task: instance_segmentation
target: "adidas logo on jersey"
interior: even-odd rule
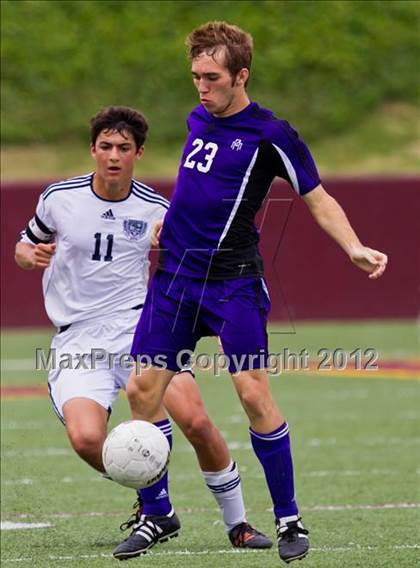
[[[109,220],[114,220],[116,219],[112,211],[112,209],[109,209],[101,215],[101,218]]]

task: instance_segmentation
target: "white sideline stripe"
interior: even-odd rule
[[[6,521],[0,521],[0,530],[16,530],[29,529],[48,528],[54,526],[49,523],[26,523]]]
[[[219,550],[190,551],[188,550],[157,552],[149,551],[148,556],[152,557],[191,556],[216,555],[228,554],[226,555],[251,554],[263,554],[260,550],[223,549]],[[380,546],[364,546],[356,545],[352,546],[330,547],[317,547],[311,548],[311,552],[322,553],[334,553],[364,551],[381,551],[385,549],[390,550],[413,549],[420,549],[420,544],[411,544],[391,545],[386,547]],[[112,554],[87,554],[85,555],[62,556],[48,555],[46,559],[60,561],[86,559],[112,558]],[[20,557],[16,558],[2,559],[2,562],[34,562],[36,558],[26,557]]]
[[[2,457],[54,457],[60,455],[73,455],[73,451],[67,448],[33,448],[21,451],[13,450],[7,450],[2,453]],[[357,440],[353,442],[359,446],[368,447],[384,445],[394,445],[415,446],[420,445],[420,437],[410,439],[393,437],[391,438],[368,438],[364,440]],[[49,424],[45,422],[40,423],[36,422],[21,424],[14,422],[9,422],[2,425],[2,431],[28,430],[48,428]],[[328,438],[322,439],[314,438],[306,441],[305,445],[313,448],[317,448],[323,446],[334,446],[338,443],[336,438]],[[247,451],[252,449],[251,442],[227,441],[228,448],[232,451]],[[176,453],[193,453],[193,447],[188,444],[176,444],[174,451]],[[331,470],[331,474],[336,474],[337,472]],[[385,470],[381,470],[381,474]]]
[[[69,455],[74,455],[74,451],[66,448],[52,448],[36,448],[29,450],[20,451],[16,450],[7,450],[2,453],[2,458],[21,457],[53,457]]]
[[[372,504],[358,504],[352,505],[348,504],[338,505],[318,505],[306,507],[302,507],[301,510],[307,512],[323,512],[373,510],[388,510],[411,509],[420,509],[420,503],[387,503],[382,505]],[[33,513],[23,513],[12,516],[18,519],[44,518],[53,519],[65,519],[89,517],[103,517],[120,516],[127,513],[115,511],[109,512],[105,512],[67,513],[66,512],[37,514]],[[217,507],[212,508],[186,507],[187,508],[180,507],[177,511],[183,514],[214,513],[220,513]],[[248,513],[258,511],[255,509],[247,508]],[[267,512],[272,512],[271,508],[264,510]]]
[[[35,421],[25,422],[12,421],[8,422],[4,422],[1,426],[2,431],[18,431],[33,430],[37,430],[51,428],[51,423],[46,421]]]
[[[393,476],[400,475],[402,471],[387,469],[377,469],[373,469],[364,471],[360,470],[319,470],[303,472],[302,477],[320,478],[329,477],[364,477],[387,476]],[[103,476],[97,475],[91,476],[66,476],[56,480],[56,483],[72,484],[75,483],[95,483],[103,481]],[[44,483],[44,478],[18,478],[16,479],[3,479],[1,484],[6,486],[25,485],[32,485],[40,483]],[[196,480],[198,473],[193,472],[189,473],[171,473],[171,479],[175,481],[182,481],[186,482]],[[250,471],[240,468],[239,471],[249,479],[263,479],[264,475],[262,471]],[[419,475],[420,469],[407,472],[415,475]],[[2,457],[7,457],[7,452],[3,452]],[[54,453],[50,454],[53,458]],[[58,453],[54,455],[62,455]]]
[[[311,507],[303,507],[302,510],[314,512],[321,511],[338,511],[361,510],[378,510],[401,509],[415,509],[420,508],[420,503],[385,503],[387,504],[375,505],[366,504],[352,505],[348,504],[340,505],[318,505]]]

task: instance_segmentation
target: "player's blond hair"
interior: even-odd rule
[[[251,35],[235,25],[229,24],[223,21],[212,21],[206,23],[195,29],[187,36],[186,41],[189,59],[192,60],[199,56],[203,52],[209,55],[213,56],[220,48],[224,48],[225,65],[234,78],[244,67],[250,71],[252,59],[253,47],[253,40]]]

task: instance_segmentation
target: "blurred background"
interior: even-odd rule
[[[407,174],[419,171],[419,116],[415,106],[419,92],[419,3],[414,1],[292,1],[128,1],[120,0],[82,1],[16,1],[2,0],[2,69],[3,73],[2,110],[3,173],[5,180],[47,178],[83,172],[91,166],[86,149],[88,142],[88,120],[101,106],[124,103],[141,109],[149,119],[151,128],[147,149],[141,168],[144,175],[174,177],[185,133],[185,118],[197,100],[191,81],[184,42],[186,36],[194,27],[212,19],[221,19],[238,24],[254,36],[255,48],[252,76],[249,86],[250,97],[290,121],[310,145],[324,174]]]
[[[309,145],[319,167],[324,185],[343,205],[363,242],[390,254],[389,271],[381,281],[371,283],[315,225],[303,204],[284,183],[276,183],[262,215],[261,240],[273,302],[272,318],[291,328],[296,319],[416,318],[418,311],[418,239],[420,154],[419,79],[419,41],[420,3],[411,1],[164,1],[2,1],[2,233],[3,326],[47,325],[40,290],[40,273],[23,273],[14,266],[13,249],[19,233],[33,213],[38,195],[49,181],[86,173],[94,167],[89,152],[89,118],[105,105],[119,104],[137,107],[149,118],[150,130],[145,153],[135,174],[170,198],[186,131],[185,119],[197,100],[186,55],[185,36],[196,26],[214,18],[238,24],[254,36],[255,50],[249,92],[251,98],[290,122]]]
[[[197,101],[183,39],[193,28],[213,18],[238,24],[254,36],[255,52],[249,91],[250,97],[290,122],[311,148],[327,190],[340,201],[363,242],[389,254],[389,266],[381,280],[371,282],[315,224],[301,199],[284,183],[276,181],[258,219],[267,278],[272,301],[269,346],[272,353],[309,351],[310,370],[293,369],[271,379],[271,386],[292,427],[298,494],[311,534],[315,553],[308,561],[313,568],[414,567],[419,545],[413,526],[419,526],[419,468],[418,464],[420,391],[419,320],[420,119],[419,114],[420,2],[407,0],[357,1],[157,1],[57,1],[1,0],[2,36],[1,342],[2,517],[16,528],[30,521],[50,521],[54,529],[2,532],[3,561],[48,568],[76,558],[80,567],[111,566],[110,551],[119,540],[117,527],[126,517],[131,496],[103,483],[74,455],[47,400],[46,371],[35,371],[35,349],[47,351],[54,331],[44,312],[40,271],[24,272],[14,264],[14,244],[34,212],[39,195],[49,182],[90,172],[94,164],[89,155],[89,119],[102,107],[113,104],[137,106],[150,121],[150,134],[135,176],[170,198],[186,131],[185,119]],[[182,513],[183,539],[163,551],[165,567],[213,568],[222,556],[225,568],[255,568],[255,555],[232,555],[226,550],[211,495],[204,494],[191,451],[175,427],[176,440],[171,469],[175,508]],[[216,379],[212,371],[196,373],[209,412],[225,435],[240,465],[247,505],[258,528],[271,535],[273,529],[259,467],[249,449],[247,422],[227,376]],[[127,417],[127,401],[121,396],[112,413],[110,427]],[[197,353],[212,353],[218,346],[213,338],[197,347]],[[278,557],[260,552],[265,568],[278,567]],[[161,565],[155,555],[144,559],[145,566]],[[331,354],[322,371],[320,353]]]

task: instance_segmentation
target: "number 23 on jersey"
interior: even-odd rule
[[[215,156],[218,150],[218,145],[212,142],[209,142],[205,144],[203,140],[197,137],[192,143],[193,149],[187,156],[184,163],[184,167],[191,169],[195,168],[202,173],[206,173],[210,170]],[[191,159],[195,156],[203,149],[207,152],[204,156],[203,161],[198,161]]]

